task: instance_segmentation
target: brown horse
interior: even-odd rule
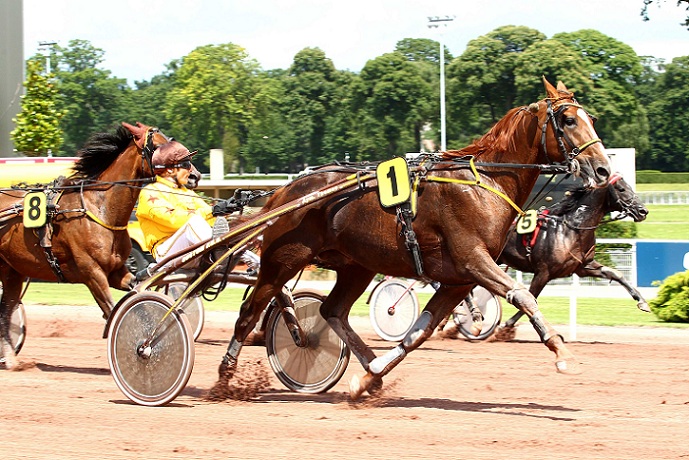
[[[596,242],[595,231],[605,215],[613,211],[621,213],[620,217],[628,216],[639,222],[646,218],[648,211],[627,182],[619,174],[613,174],[607,187],[589,190],[579,188],[571,191],[564,199],[540,213],[538,230],[533,233],[522,235],[517,234],[516,230],[510,232],[506,245],[498,260],[498,264],[505,264],[522,272],[535,273],[529,288],[533,296],[537,298],[548,282],[554,279],[570,276],[575,273],[581,277],[596,277],[615,281],[622,285],[637,302],[640,310],[650,312],[648,304],[638,291],[617,271],[601,264],[594,259]],[[519,311],[498,330],[496,335],[499,339],[508,340],[514,337],[514,325],[524,314]]]
[[[518,207],[525,202],[539,175],[538,163],[561,162],[580,175],[588,186],[605,186],[610,175],[610,164],[590,118],[562,83],[556,88],[543,79],[548,97],[529,106],[513,109],[484,136],[463,150],[444,153],[439,160],[429,160],[416,166],[411,180],[418,195],[418,209],[413,224],[417,245],[401,212],[381,207],[378,190],[383,190],[383,181],[377,186],[364,182],[344,192],[301,207],[274,220],[263,235],[261,267],[255,289],[242,305],[228,349],[219,367],[219,379],[211,391],[211,397],[222,398],[235,371],[243,343],[268,303],[303,267],[314,262],[337,273],[336,284],[320,308],[321,315],[353,352],[367,372],[362,379],[355,377],[350,383],[350,396],[355,400],[365,391],[372,392],[382,387],[382,378],[431,335],[435,327],[477,283],[502,296],[528,315],[543,341],[556,355],[557,369],[562,372],[576,372],[574,358],[559,335],[543,317],[534,298],[525,287],[516,283],[493,261],[499,256]],[[377,273],[436,281],[442,283],[408,334],[398,346],[378,358],[348,324],[348,315],[352,305],[361,295]],[[332,165],[298,178],[275,193],[263,208],[265,212],[324,188],[358,171],[353,167]],[[419,249],[420,262],[416,264],[406,241],[410,247]]]
[[[0,305],[0,354],[4,356],[6,367],[11,370],[16,364],[16,357],[9,336],[11,314],[21,300],[23,282],[28,278],[73,283],[85,283],[107,319],[115,304],[108,287],[129,291],[135,277],[124,266],[131,249],[131,244],[126,227],[141,188],[153,175],[151,156],[155,149],[170,140],[157,129],[137,123],[137,127],[123,122],[115,134],[101,133],[94,135],[78,153],[78,159],[69,178],[62,178],[51,184],[0,190],[0,277],[3,289]],[[47,216],[45,225],[29,228],[24,227],[28,214],[30,227],[33,219],[38,221]],[[34,191],[38,195],[25,203],[24,197]],[[45,210],[40,207],[40,196],[46,201]]]

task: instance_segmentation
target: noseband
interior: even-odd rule
[[[572,102],[565,102],[558,104],[553,108],[553,99],[546,99],[547,107],[546,114],[546,118],[542,125],[541,143],[547,160],[551,164],[567,166],[570,172],[577,176],[579,172],[579,164],[576,157],[585,150],[592,145],[602,142],[599,138],[592,139],[577,147],[571,139],[560,125],[558,119],[563,112],[569,107],[584,108],[573,99]],[[547,150],[547,141],[546,136],[547,130],[549,123],[552,127],[560,152],[565,159],[562,163],[554,162],[550,157]]]

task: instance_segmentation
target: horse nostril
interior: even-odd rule
[[[602,178],[609,179],[610,175],[610,171],[608,168],[604,167],[598,167],[596,170],[597,175]]]

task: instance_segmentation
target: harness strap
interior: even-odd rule
[[[479,174],[475,166],[473,157],[471,157],[469,161],[470,167],[475,176],[475,180],[467,180],[457,179],[435,176],[428,176],[424,179],[428,181],[433,182],[456,183],[461,184],[478,186],[487,190],[497,195],[506,201],[509,205],[515,209],[520,216],[524,216],[525,212],[517,205],[504,193],[496,189],[481,182]]]
[[[402,233],[405,238],[405,244],[411,253],[417,275],[424,278],[423,262],[422,261],[420,248],[415,233],[412,228],[413,213],[411,203],[408,201],[399,205],[397,208],[398,217],[402,223]]]
[[[127,230],[127,225],[122,226],[118,226],[110,225],[106,223],[92,212],[86,208],[86,205],[84,195],[84,182],[81,182],[80,197],[84,213],[95,222],[104,227],[110,230],[115,231]]]

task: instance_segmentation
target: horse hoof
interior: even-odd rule
[[[470,333],[475,337],[479,336],[482,330],[483,325],[483,321],[474,321],[470,329]]]
[[[370,390],[370,392],[374,392],[378,390],[382,387],[382,378],[376,377],[369,373],[367,373],[361,380],[357,375],[353,375],[350,381],[350,397],[353,402],[359,399],[364,392]],[[381,381],[378,386],[377,381]]]
[[[503,341],[505,342],[514,340],[516,336],[516,326],[501,326],[496,329],[496,331],[493,336],[495,341]]]
[[[644,302],[639,302],[637,305],[639,310],[640,310],[647,313],[651,312],[649,305],[648,306],[647,302],[643,301]]]
[[[566,359],[561,361],[556,361],[555,364],[557,372],[562,374],[569,375],[578,375],[582,373],[581,369],[579,365],[576,361],[572,360],[567,361]]]

